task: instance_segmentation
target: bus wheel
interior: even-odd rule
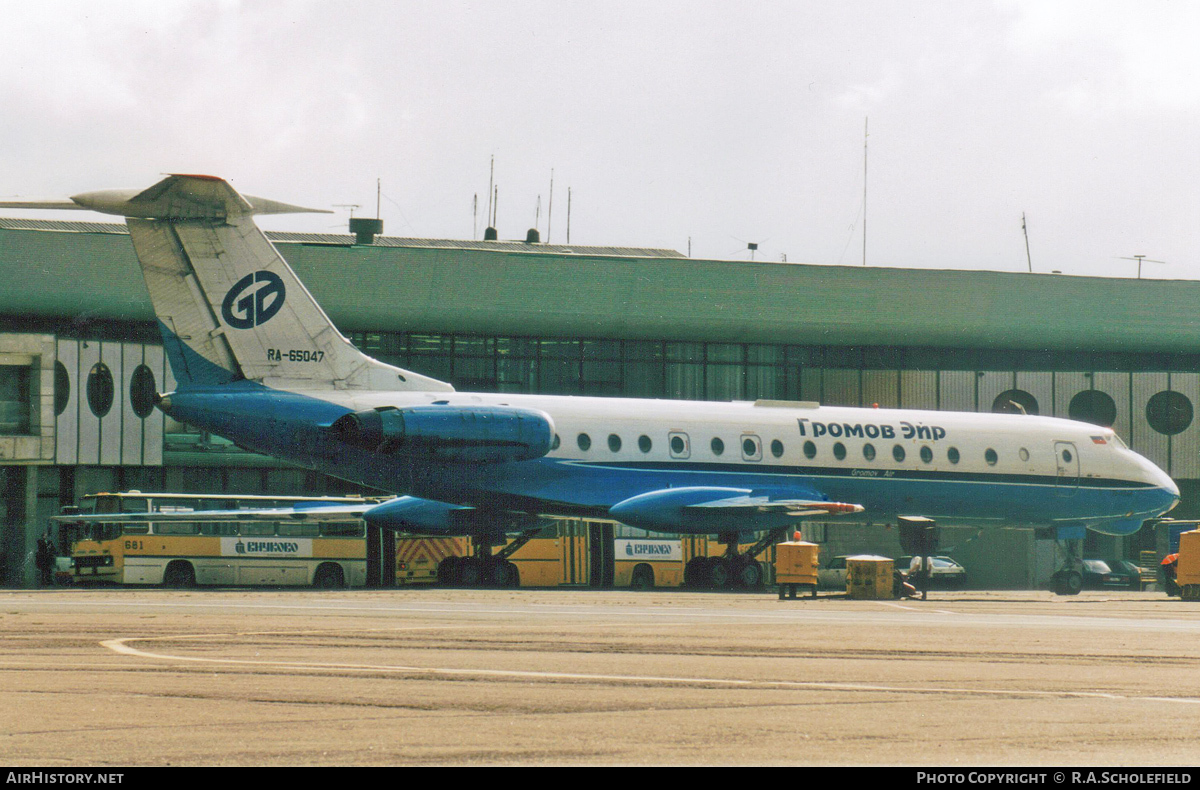
[[[320,565],[314,576],[313,587],[320,589],[336,589],[344,586],[344,579],[341,567],[335,564],[327,564]]]
[[[634,568],[631,579],[631,588],[639,590],[646,590],[654,588],[655,584],[653,570],[649,565],[641,564]]]
[[[177,589],[194,587],[196,582],[194,570],[190,563],[182,561],[176,561],[170,563],[164,572],[163,586]]]

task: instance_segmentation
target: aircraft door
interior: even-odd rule
[[[1078,453],[1074,443],[1060,441],[1054,443],[1054,447],[1056,463],[1056,491],[1061,496],[1071,496],[1075,494],[1079,485],[1080,471],[1080,463]]]

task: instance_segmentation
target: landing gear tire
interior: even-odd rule
[[[763,572],[761,567],[757,561],[751,560],[747,560],[740,570],[739,575],[739,581],[742,587],[749,589],[756,589],[761,586],[763,579]]]
[[[439,585],[448,587],[457,586],[459,583],[459,571],[461,560],[457,555],[445,558],[438,567],[437,581]]]
[[[706,558],[702,557],[696,557],[686,563],[684,570],[684,586],[688,588],[695,588],[703,586],[706,575]]]
[[[486,576],[489,585],[498,588],[509,588],[519,586],[519,574],[516,567],[510,562],[501,560],[492,562],[488,564]]]
[[[729,585],[731,577],[729,562],[722,558],[711,558],[708,570],[708,578],[713,589],[724,589]]]
[[[458,570],[458,585],[465,587],[478,587],[482,579],[482,570],[481,563],[478,558],[472,557],[468,557],[460,559],[460,564]]]
[[[1053,581],[1054,593],[1061,595],[1078,595],[1082,589],[1082,575],[1076,571],[1061,571],[1055,574]]]

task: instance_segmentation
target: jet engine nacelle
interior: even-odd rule
[[[439,462],[500,463],[538,459],[550,451],[554,437],[554,427],[549,416],[541,411],[498,406],[427,405],[401,408],[387,407],[350,413],[338,419],[329,430],[343,442],[371,451],[389,454],[419,455]]]

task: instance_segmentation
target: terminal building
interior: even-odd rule
[[[1200,428],[1193,411],[1200,398],[1200,282],[1122,279],[960,270],[930,270],[693,259],[674,251],[493,241],[453,241],[313,234],[267,233],[336,325],[363,350],[384,361],[450,382],[459,390],[721,400],[803,400],[835,405],[976,411],[1010,411],[1066,417],[1112,426],[1128,445],[1170,473],[1183,493],[1177,519],[1200,515]],[[133,489],[204,493],[355,494],[347,483],[279,463],[167,419],[153,407],[153,394],[173,388],[142,276],[124,225],[9,218],[0,226],[0,587],[26,587],[34,582],[33,551],[50,517],[88,492]],[[944,529],[941,547],[968,567],[974,585],[1036,588],[1053,572],[1053,548],[1031,530]],[[900,553],[892,526],[829,523],[804,525],[825,553]],[[1088,534],[1084,556],[1122,559],[1156,546],[1145,530],[1126,540]]]

